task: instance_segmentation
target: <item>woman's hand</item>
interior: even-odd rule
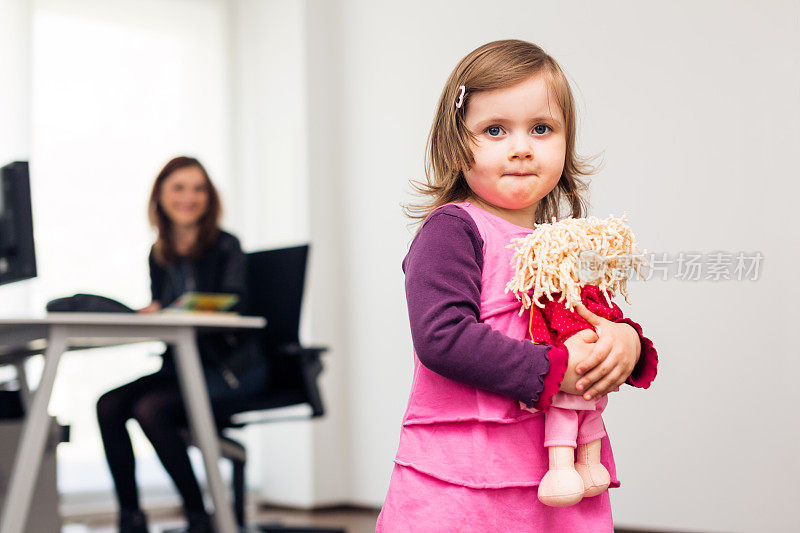
[[[161,310],[161,306],[159,302],[153,301],[152,303],[145,307],[138,310],[137,309],[137,313],[141,313],[146,314],[153,313],[157,312]]]
[[[576,383],[580,377],[576,372],[576,367],[590,356],[598,338],[597,334],[592,329],[584,329],[569,337],[564,343],[569,355],[567,370],[561,383],[560,390],[570,394],[580,395],[581,391],[576,388]]]
[[[629,377],[638,361],[641,351],[641,345],[638,334],[632,327],[624,323],[615,323],[594,314],[581,304],[577,304],[576,310],[580,316],[587,320],[595,329],[599,338],[595,344],[590,355],[581,361],[576,367],[576,373],[582,377],[576,383],[579,395],[582,391],[586,400],[600,398],[613,391],[617,390]]]

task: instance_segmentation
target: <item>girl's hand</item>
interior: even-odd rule
[[[137,313],[141,313],[146,314],[153,313],[157,312],[161,310],[161,306],[159,302],[155,301],[153,302],[147,306],[138,310],[137,309]]]
[[[576,367],[590,356],[598,338],[594,330],[586,329],[578,332],[568,338],[564,343],[569,355],[567,370],[561,383],[560,390],[567,393],[579,395],[582,392],[576,388],[576,383],[580,377],[576,372]]]
[[[638,361],[641,351],[641,345],[638,334],[632,327],[624,323],[615,323],[594,314],[581,304],[576,307],[578,314],[589,322],[595,329],[599,338],[593,348],[592,353],[577,365],[576,374],[583,376],[575,383],[579,394],[583,391],[585,399],[598,399],[613,391],[617,390],[629,377]]]

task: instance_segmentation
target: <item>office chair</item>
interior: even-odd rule
[[[320,357],[327,347],[302,347],[299,342],[299,322],[309,245],[257,252],[248,254],[249,301],[243,313],[266,318],[268,326],[260,332],[264,356],[270,358],[269,381],[262,394],[242,400],[214,403],[213,408],[218,428],[240,428],[249,424],[283,420],[316,418],[324,415],[324,408],[316,380],[323,369]],[[235,516],[239,526],[245,529],[245,476],[246,450],[242,444],[222,434],[220,438],[221,456],[233,463],[233,487]],[[310,415],[278,418],[259,415],[268,410],[307,403],[311,408]],[[321,528],[293,528],[274,525],[268,526],[255,526],[263,532],[291,531],[298,533],[344,533],[343,529]]]

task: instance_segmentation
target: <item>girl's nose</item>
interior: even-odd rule
[[[529,139],[517,137],[511,138],[511,143],[509,157],[510,160],[521,159],[533,159],[533,146]]]

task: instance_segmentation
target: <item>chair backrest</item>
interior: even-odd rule
[[[265,346],[269,349],[279,344],[299,342],[299,334],[300,312],[303,294],[309,245],[303,245],[294,247],[256,252],[248,254],[249,297],[248,314],[266,317],[267,323],[264,333]]]
[[[236,427],[251,423],[275,421],[274,418],[237,422],[231,418],[238,413],[264,410],[306,403],[312,408],[311,418],[324,415],[324,407],[317,383],[317,377],[322,370],[320,355],[324,348],[304,348],[300,346],[298,331],[309,245],[248,253],[248,294],[245,301],[244,313],[266,318],[267,325],[263,332],[263,356],[269,360],[269,382],[262,393],[244,398],[217,402],[213,405],[218,427]]]

